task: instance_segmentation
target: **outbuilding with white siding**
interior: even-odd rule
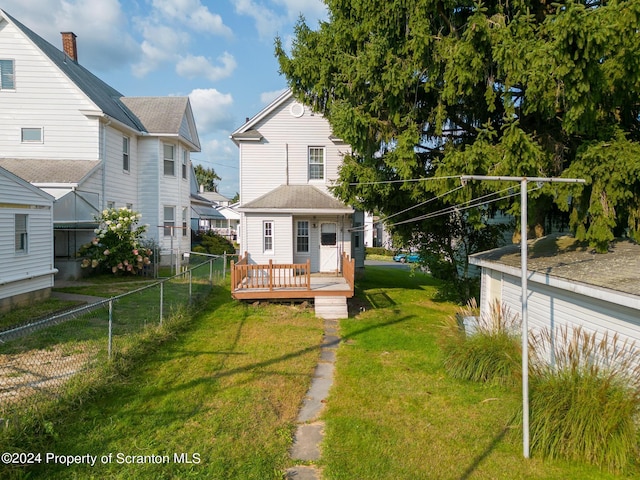
[[[18,305],[27,304],[35,299],[48,298],[54,281],[54,276],[57,271],[53,266],[53,197],[26,181],[0,167],[0,266],[0,313]]]
[[[590,332],[617,334],[622,341],[629,340],[640,346],[640,245],[624,240],[612,242],[608,253],[598,254],[571,237],[558,235],[546,237],[530,242],[528,260],[528,330],[533,333],[546,327],[551,331],[560,326],[579,326]],[[513,245],[470,256],[470,263],[481,267],[481,315],[489,312],[492,304],[497,301],[505,305],[514,313],[521,312],[521,295],[520,246]]]

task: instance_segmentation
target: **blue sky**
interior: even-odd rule
[[[189,96],[193,107],[203,152],[192,155],[193,162],[214,169],[222,179],[219,192],[232,197],[238,190],[238,151],[228,135],[271,101],[286,87],[286,81],[278,72],[278,64],[274,57],[274,38],[279,35],[286,44],[290,44],[294,25],[301,13],[312,28],[328,17],[323,0],[2,0],[2,8],[18,20],[61,50],[61,31],[73,31],[77,36],[78,58],[81,64],[126,96]]]

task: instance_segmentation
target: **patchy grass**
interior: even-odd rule
[[[80,407],[58,417],[48,418],[48,431],[28,445],[28,451],[54,452],[60,455],[113,455],[113,462],[92,467],[83,465],[70,467],[48,464],[21,472],[32,478],[173,478],[258,479],[281,478],[287,463],[295,419],[317,362],[322,335],[322,322],[301,306],[260,305],[255,307],[232,301],[228,289],[216,288],[210,300],[199,308],[200,312],[174,342],[165,344],[138,359],[137,367],[115,378],[113,382]],[[129,464],[116,462],[117,453],[133,456],[169,455],[170,464]],[[193,463],[176,463],[173,454],[186,454]]]
[[[39,318],[42,318],[53,315],[58,312],[66,310],[82,304],[84,302],[61,300],[53,297],[46,300],[39,301],[22,307],[17,307],[8,312],[0,314],[0,330],[5,330],[12,326],[24,324]]]

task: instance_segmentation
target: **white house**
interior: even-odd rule
[[[579,245],[572,237],[552,235],[530,242],[528,260],[528,330],[533,333],[547,327],[551,333],[558,326],[580,326],[590,332],[618,334],[623,342],[626,338],[640,346],[640,245],[627,241],[615,241],[607,254],[597,254]],[[481,267],[481,314],[489,312],[493,301],[503,302],[513,313],[521,313],[521,291],[520,248],[517,244],[470,256],[470,263]]]
[[[16,305],[27,304],[35,299],[48,298],[54,282],[54,276],[57,271],[53,265],[53,197],[0,167],[0,266],[0,313]]]
[[[361,227],[363,223],[363,215],[333,197],[328,188],[338,177],[338,170],[344,154],[350,152],[350,146],[334,136],[327,120],[293,98],[291,91],[287,90],[269,105],[231,134],[231,138],[239,148],[240,166],[240,253],[247,252],[251,263],[300,264],[310,260],[311,272],[339,272],[342,254],[346,253],[356,261],[356,269],[364,266],[364,244]]]
[[[106,208],[127,207],[142,214],[141,223],[149,225],[147,237],[159,245],[164,263],[171,263],[171,253],[179,257],[190,248],[190,153],[201,150],[189,99],[184,97],[125,97],[84,68],[78,61],[75,35],[69,31],[62,34],[63,51],[56,48],[4,11],[0,9],[0,103],[2,107],[0,118],[0,165],[54,196],[55,263],[64,277],[80,275],[79,263],[74,257],[80,246],[91,239],[96,224],[94,216]]]

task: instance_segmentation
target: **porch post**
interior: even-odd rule
[[[306,265],[306,277],[307,287],[307,291],[309,291],[311,290],[310,271],[310,260],[311,259],[307,258]]]
[[[272,279],[273,271],[273,260],[271,259],[269,259],[268,274],[268,279],[269,291],[272,291],[273,289],[273,283]]]

